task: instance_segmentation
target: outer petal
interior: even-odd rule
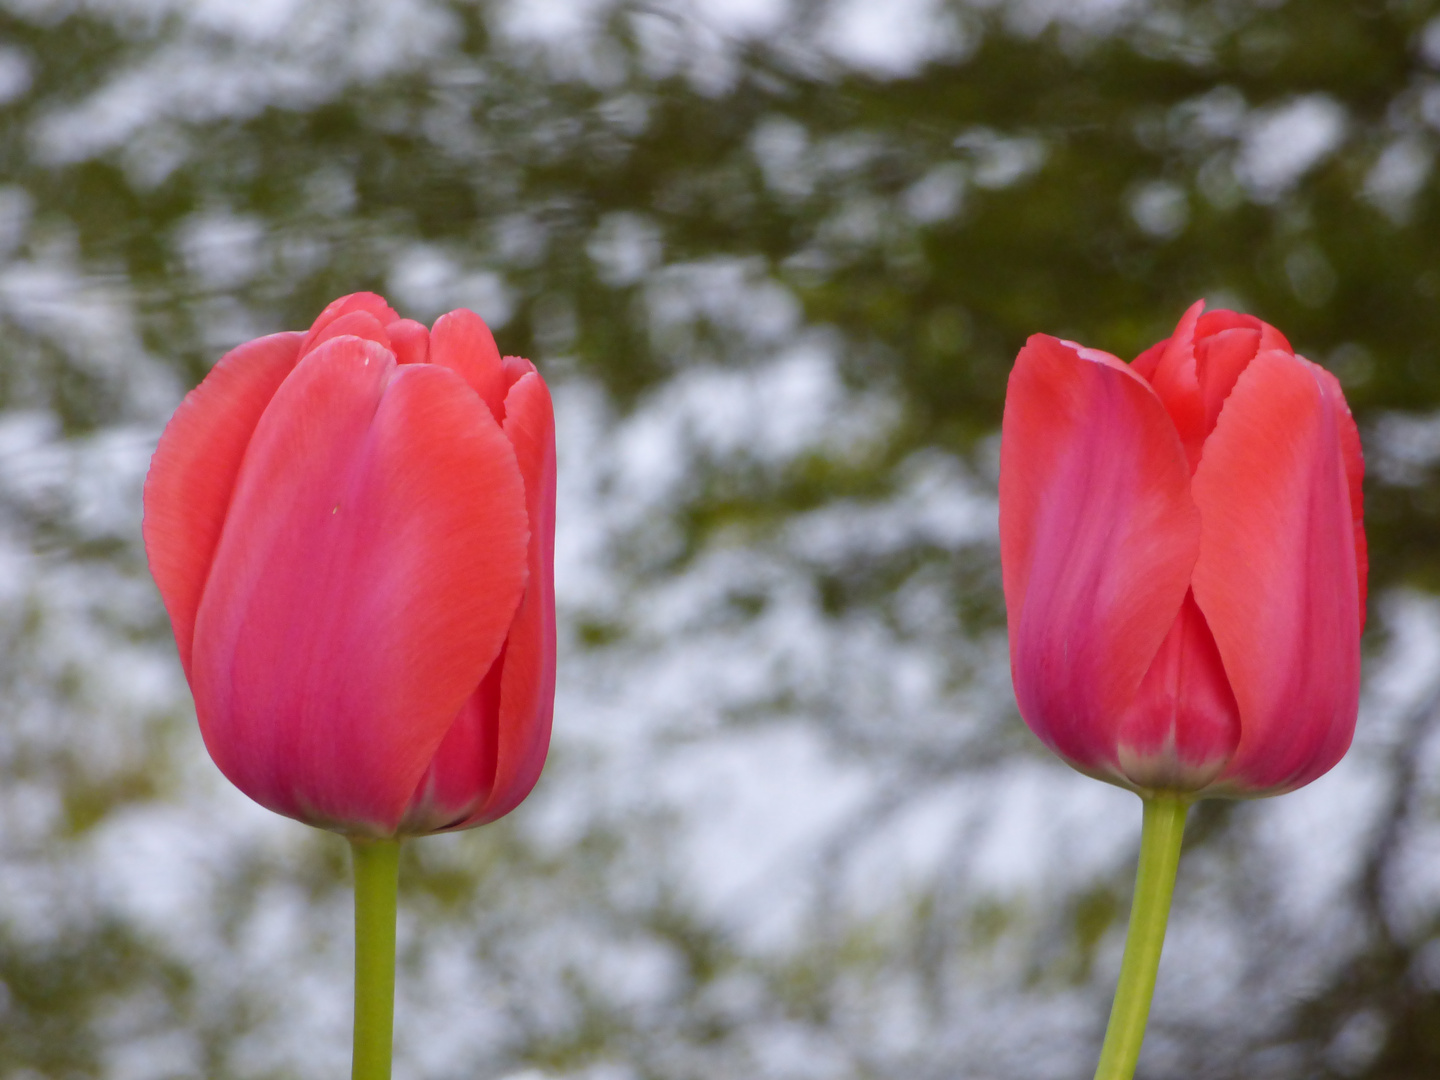
[[[1194,592],[1212,630],[1240,709],[1242,732],[1238,749],[1216,785],[1223,794],[1270,794],[1299,787],[1326,772],[1343,754],[1351,741],[1358,703],[1360,622],[1354,521],[1345,464],[1343,412],[1329,396],[1317,368],[1282,351],[1260,353],[1239,379],[1208,442],[1192,486],[1202,520],[1201,548],[1194,575]]]
[[[511,388],[506,399],[505,432],[513,444],[525,483],[530,532],[528,555],[529,583],[508,639],[501,693],[497,767],[494,788],[472,822],[476,824],[497,819],[512,810],[530,793],[542,770],[551,734],[556,674],[556,629],[553,579],[556,500],[556,451],[553,407],[547,386],[537,372],[523,375]]]
[[[1021,714],[1042,740],[1081,769],[1117,779],[1117,726],[1182,605],[1199,546],[1200,521],[1189,493],[1189,466],[1164,406],[1147,384],[1118,360],[1086,349],[1084,355],[1045,335],[1035,335],[1021,352],[1009,380],[1002,435],[1000,494],[1001,555],[1010,634],[1012,673]]]
[[[513,810],[530,792],[542,771],[550,736],[555,685],[556,637],[553,578],[556,478],[555,434],[552,403],[546,385],[533,368],[512,386],[505,403],[505,432],[513,444],[525,483],[530,532],[528,552],[529,580],[501,658],[462,711],[435,757],[417,796],[406,830],[429,831],[447,827],[464,828],[494,820]]]
[[[1364,629],[1368,588],[1368,545],[1363,522],[1363,456],[1359,433],[1338,380],[1329,371],[1312,364],[1311,368],[1320,380],[1322,389],[1336,415],[1345,467],[1355,543],[1360,629]]]
[[[451,373],[426,364],[396,368],[393,355],[373,343],[340,337],[303,358],[267,408],[246,456],[196,625],[193,684],[204,741],[223,772],[252,798],[275,811],[342,832],[390,834],[456,713],[499,653],[525,584],[527,533],[523,487],[511,445],[474,393]]]
[[[497,421],[503,421],[506,392],[501,356],[489,328],[479,316],[467,309],[458,309],[438,318],[432,329],[430,339],[430,362],[455,370],[485,401]]]
[[[246,343],[226,354],[179,406],[161,437],[145,482],[143,532],[148,560],[171,620],[182,664],[189,677],[194,623],[244,455],[260,417],[297,360],[303,334],[281,333]]]

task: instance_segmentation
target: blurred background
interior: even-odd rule
[[[560,685],[552,758],[534,796],[502,824],[408,845],[403,868],[397,1077],[531,1080],[1048,1080],[1090,1074],[1117,972],[1141,816],[1134,796],[1075,775],[1044,752],[1014,712],[996,548],[996,457],[1005,376],[1026,334],[1045,330],[1129,357],[1164,335],[1195,297],[1261,315],[1342,379],[1365,438],[1372,585],[1362,720],[1351,756],[1309,789],[1275,800],[1194,810],[1142,1073],[1146,1078],[1412,1078],[1440,1071],[1440,10],[1432,0],[524,0],[0,0],[0,1078],[268,1080],[345,1075],[349,1049],[350,901],[345,843],[258,809],[209,763],[139,539],[140,487],[160,427],[188,388],[233,344],[281,328],[304,328],[333,296],[373,288],[416,319],[468,305],[490,321],[504,351],[534,357],[556,392],[560,451]]]

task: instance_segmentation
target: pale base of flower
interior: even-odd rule
[[[1223,770],[1229,759],[1200,762],[1187,762],[1178,755],[1172,733],[1158,751],[1141,752],[1122,743],[1118,748],[1117,758],[1123,784],[1140,793],[1155,792],[1198,793],[1210,785]]]

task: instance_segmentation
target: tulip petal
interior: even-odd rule
[[[145,482],[143,534],[148,561],[169,615],[184,670],[189,677],[195,619],[244,456],[259,419],[282,382],[295,366],[303,334],[297,332],[276,334],[243,344],[225,355],[198,386],[187,395],[162,433]]]
[[[505,434],[511,439],[525,483],[530,529],[528,582],[501,658],[461,713],[427,773],[404,828],[418,832],[469,827],[498,819],[513,810],[531,791],[542,770],[550,739],[555,686],[556,636],[553,583],[556,476],[554,417],[548,388],[532,367],[512,387],[506,399]]]
[[[1250,329],[1258,332],[1260,336],[1259,349],[1263,351],[1274,349],[1293,353],[1293,349],[1283,334],[1276,328],[1254,316],[1225,309],[1216,309],[1201,316],[1195,327],[1195,338],[1199,338],[1219,334],[1231,329]]]
[[[1204,444],[1205,432],[1204,420],[1205,408],[1198,376],[1194,348],[1195,328],[1204,304],[1203,300],[1192,305],[1182,317],[1149,378],[1149,382],[1164,404],[1184,446],[1192,472],[1199,459]]]
[[[1131,369],[1147,381],[1151,381],[1157,368],[1169,345],[1169,339],[1165,339],[1147,348],[1131,362]]]
[[[494,820],[512,811],[529,793],[541,774],[550,739],[556,678],[556,631],[553,580],[557,465],[553,407],[547,386],[533,370],[514,383],[506,397],[504,430],[514,446],[524,480],[531,537],[528,550],[529,582],[507,642],[500,702],[498,756],[494,786],[472,823]]]
[[[1147,383],[1122,362],[1091,350],[1077,351],[1048,336],[1035,335],[1021,351],[1009,380],[1002,433],[1000,493],[1000,536],[1014,683],[1021,714],[1044,742],[1082,770],[1117,778],[1116,726],[1180,611],[1199,546],[1200,518],[1189,494],[1189,466],[1166,409]]]
[[[1344,461],[1355,542],[1360,630],[1365,627],[1368,587],[1368,545],[1363,522],[1363,454],[1358,429],[1345,399],[1339,382],[1331,372],[1312,364],[1312,369],[1320,380],[1322,389],[1335,413],[1339,429],[1340,442]]]
[[[1216,787],[1242,794],[1271,794],[1301,786],[1327,771],[1343,754],[1353,734],[1359,686],[1359,623],[1355,531],[1344,450],[1343,411],[1329,395],[1316,367],[1283,351],[1262,351],[1244,371],[1224,407],[1192,483],[1202,522],[1200,552],[1193,578],[1194,595],[1214,635],[1241,713],[1241,742]]]
[[[540,775],[550,743],[550,722],[554,705],[554,497],[557,477],[554,456],[554,413],[549,391],[530,361],[507,356],[506,373],[522,373],[505,400],[505,433],[514,445],[526,487],[526,506],[531,529],[527,555],[530,577],[503,652],[459,713],[419,785],[402,826],[402,832],[435,832],[450,828],[467,828],[500,818],[520,805]]]
[[[340,297],[326,306],[313,323],[301,348],[301,356],[309,352],[319,343],[320,335],[331,323],[352,312],[363,311],[373,316],[380,325],[384,326],[398,319],[398,315],[381,296],[369,292],[359,292]]]
[[[537,370],[532,362],[525,358],[514,356],[504,356],[502,362],[503,382],[507,396],[511,388],[522,377]]]
[[[372,341],[393,352],[392,344],[383,324],[369,311],[353,310],[311,330],[307,336],[302,355],[314,350],[326,341],[339,337],[350,336]]]
[[[1195,334],[1197,338],[1213,335],[1234,329],[1249,329],[1257,331],[1264,325],[1258,317],[1225,309],[1215,309],[1202,314],[1196,323]]]
[[[1240,375],[1259,351],[1261,335],[1259,330],[1244,327],[1224,330],[1196,341],[1196,366],[1204,408],[1203,431],[1205,438],[1211,434],[1223,406]]]
[[[430,332],[423,324],[409,319],[399,319],[387,325],[385,330],[399,364],[423,363],[428,362]]]
[[[392,353],[369,341],[338,337],[303,358],[266,409],[245,458],[195,628],[194,694],[206,744],[221,771],[252,798],[277,812],[345,832],[390,836],[455,715],[499,653],[524,588],[528,537],[523,486],[513,449],[478,397],[452,373],[427,364],[397,367]]]
[[[1239,710],[1213,636],[1192,594],[1188,595],[1118,726],[1118,758],[1125,776],[1136,788],[1173,791],[1197,791],[1205,787],[1223,768],[1235,751],[1241,732]]]
[[[504,419],[505,384],[501,357],[490,330],[480,317],[467,309],[458,309],[439,317],[430,333],[430,362],[452,369],[460,375],[487,404],[498,423]]]
[[[483,804],[494,784],[498,751],[501,684],[507,649],[503,648],[475,691],[468,697],[451,723],[410,800],[399,830],[400,834],[423,835],[466,827],[476,808]]]

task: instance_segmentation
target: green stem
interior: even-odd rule
[[[1134,1074],[1144,1036],[1164,940],[1174,886],[1189,798],[1170,794],[1144,796],[1143,827],[1137,879],[1119,981],[1094,1080],[1130,1080]]]
[[[352,1080],[390,1080],[392,1055],[398,860],[401,840],[351,839],[355,876],[355,999]]]

